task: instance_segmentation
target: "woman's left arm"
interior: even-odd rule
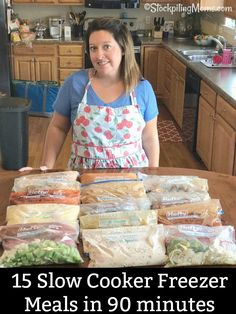
[[[142,142],[143,148],[146,154],[149,161],[149,167],[159,167],[160,149],[158,133],[157,126],[157,117],[155,117],[155,118],[147,122],[142,134]]]

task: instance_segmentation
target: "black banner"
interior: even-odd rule
[[[7,309],[6,313],[86,313],[90,312],[113,313],[124,313],[128,312],[137,313],[221,313],[235,307],[234,293],[236,286],[236,268],[133,268],[111,269],[76,268],[16,268],[14,269],[0,269],[1,295],[1,307]]]

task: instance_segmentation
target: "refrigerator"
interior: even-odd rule
[[[11,7],[10,0],[0,0],[0,95],[4,95],[11,96],[11,82],[10,59],[10,47],[9,24],[11,12]]]

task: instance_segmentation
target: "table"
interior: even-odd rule
[[[128,172],[140,171],[147,174],[158,175],[195,175],[204,178],[208,179],[209,191],[211,198],[216,198],[220,199],[224,213],[224,215],[222,216],[224,224],[228,224],[233,225],[236,229],[236,177],[218,173],[207,171],[197,170],[193,169],[179,168],[160,167],[158,168],[147,168],[119,169],[114,169],[106,170],[102,169],[101,171],[111,172],[123,172],[130,171]],[[6,207],[8,206],[8,202],[11,189],[15,178],[24,175],[37,172],[26,172],[22,174],[17,171],[0,171],[0,224],[4,224],[6,212]],[[83,170],[89,172],[94,170]]]

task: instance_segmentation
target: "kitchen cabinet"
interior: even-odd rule
[[[23,3],[32,4],[36,4],[34,3],[41,4],[63,4],[67,5],[69,4],[80,5],[84,5],[84,0],[13,0],[12,3],[13,4],[25,4]]]
[[[183,115],[184,105],[185,83],[186,66],[176,58],[177,57],[172,56],[171,80],[171,88],[170,95],[169,110],[180,128],[182,128]]]
[[[193,4],[197,5],[197,4],[201,5],[199,6],[203,8],[206,7],[223,7],[224,3],[224,0],[183,0],[180,2],[184,5],[189,6]],[[235,0],[231,0],[233,1]]]
[[[13,45],[12,52],[12,61],[13,79],[22,80],[30,80],[34,81],[41,80],[57,81],[57,64],[56,49],[56,45],[33,45],[32,48],[28,47],[24,45]]]
[[[39,44],[33,43],[32,48],[28,47],[23,44],[17,45],[12,45],[12,75],[13,79],[22,80],[29,80],[33,81],[42,80],[56,81],[60,84],[64,83],[65,78],[74,72],[84,67],[84,49],[83,44],[74,44],[70,43],[66,44]]]
[[[201,94],[199,102],[198,128],[197,133],[197,146],[196,148],[197,152],[208,169],[216,172],[235,175],[236,171],[235,156],[236,130],[236,110],[203,81],[201,83]]]
[[[214,133],[212,149],[212,161],[211,170],[218,172],[233,175],[236,165],[234,164],[235,158],[236,131],[236,110],[225,101],[222,97],[218,95],[217,98],[216,112],[215,116]]]
[[[147,79],[151,84],[158,98],[162,99],[162,100],[168,109],[179,126],[182,127],[183,113],[184,104],[185,84],[185,80],[186,66],[167,50],[163,47],[152,45],[145,45],[141,47],[141,54],[142,58],[141,67],[142,73],[145,79]]]
[[[232,11],[230,12],[226,12],[224,13],[226,17],[227,16],[231,18],[236,19],[236,1],[234,0],[224,0],[224,6],[227,7],[231,7],[232,9]]]
[[[161,3],[167,4],[165,3],[174,4],[181,3],[181,0],[161,0],[157,1],[151,0],[144,0],[140,1],[144,4],[147,3],[154,3],[163,4]]]
[[[206,166],[209,171],[211,169],[212,151],[213,140],[214,124],[214,118],[216,103],[216,92],[203,81],[201,81],[200,95],[199,102],[198,120],[197,135],[197,139],[196,150],[198,154]]]
[[[59,74],[59,80],[60,84],[62,84],[66,77],[67,77],[74,72],[78,71],[79,69],[84,68],[84,57],[83,59],[84,52],[83,45],[81,44],[70,45],[70,44],[66,45],[62,44],[58,46],[59,62],[58,61],[59,70],[58,68]]]
[[[158,99],[163,97],[163,82],[162,77],[163,79],[165,69],[164,68],[164,64],[163,62],[164,58],[164,54],[165,48],[160,47],[153,45],[147,46],[149,45],[143,45],[145,46],[141,46],[141,70],[144,77],[146,79],[150,82],[156,95]]]
[[[165,105],[168,109],[170,111],[170,104],[171,87],[171,78],[172,60],[172,55],[166,48],[164,51],[164,58],[163,63],[164,61],[163,68],[165,69],[163,79],[163,95],[162,100]]]

